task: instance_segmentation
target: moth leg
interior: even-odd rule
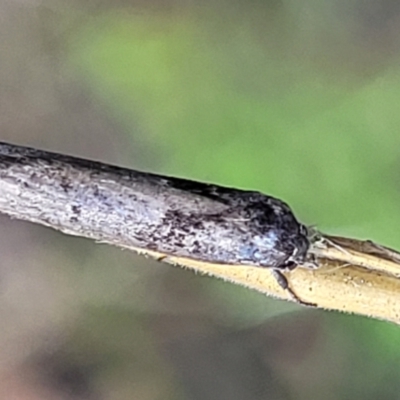
[[[289,293],[292,298],[293,299],[298,303],[302,305],[311,307],[315,307],[318,306],[314,303],[304,301],[299,297],[297,295],[290,286],[288,280],[285,275],[281,272],[281,270],[276,269],[272,269],[271,271],[273,276],[276,280],[280,287]]]

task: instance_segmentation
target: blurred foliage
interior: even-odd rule
[[[138,149],[130,166],[224,185],[259,190],[286,200],[302,221],[332,233],[368,238],[400,249],[399,155],[400,97],[399,43],[400,11],[396,1],[267,1],[141,2],[119,1],[114,3],[102,1],[55,3],[41,14],[44,26],[57,27],[68,37],[46,36],[45,46],[52,47],[57,40],[66,40],[69,67],[102,108],[126,131],[126,142]],[[158,337],[155,343],[167,343],[182,358],[173,365],[183,374],[193,372],[186,362],[209,362],[197,367],[235,388],[247,366],[256,368],[255,378],[272,385],[279,381],[271,371],[273,351],[293,353],[276,363],[285,377],[284,393],[276,398],[290,398],[286,391],[292,391],[293,398],[395,398],[398,392],[396,371],[400,368],[399,328],[386,323],[330,313],[302,313],[324,322],[323,328],[311,332],[312,324],[303,329],[301,320],[294,321],[283,329],[272,316],[294,308],[283,302],[268,302],[263,295],[207,278],[199,280],[176,272],[141,279],[139,269],[128,270],[124,262],[108,249],[84,259],[84,251],[76,251],[80,273],[71,270],[70,286],[77,303],[88,305],[82,321],[66,324],[72,334],[64,355],[53,364],[57,382],[65,380],[64,362],[86,366],[87,357],[95,360],[102,370],[118,376],[120,363],[129,366],[115,386],[132,385],[120,398],[128,398],[139,387],[132,377],[140,380],[140,398],[174,398],[174,375],[160,360],[149,333]],[[81,117],[70,121],[64,131],[100,129]],[[307,337],[316,347],[315,352],[296,364],[291,357],[307,348]],[[186,317],[161,321],[157,312]],[[251,357],[243,365],[240,351],[248,347]],[[59,279],[61,267],[55,264],[54,275]],[[185,382],[196,383],[196,376],[186,376]],[[72,259],[69,240],[64,251]],[[272,344],[264,355],[262,345]],[[107,308],[115,300],[118,309]],[[152,378],[153,367],[158,380]]]
[[[324,69],[304,51],[300,52],[296,43],[297,29],[290,29],[282,15],[253,24],[254,13],[237,15],[237,9],[226,9],[223,14],[204,9],[202,14],[174,14],[106,13],[86,23],[71,41],[70,51],[71,59],[114,114],[137,139],[138,134],[130,126],[139,124],[141,141],[159,151],[160,172],[221,183],[225,185],[257,189],[287,200],[304,220],[331,231],[366,236],[394,246],[400,244],[400,236],[396,228],[400,221],[397,174],[400,136],[396,133],[400,118],[397,108],[400,90],[399,71],[394,66],[383,69],[371,76],[371,71],[365,71],[363,79],[339,63]],[[284,51],[278,47],[283,40],[287,44]]]

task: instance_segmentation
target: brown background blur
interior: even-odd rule
[[[302,221],[333,233],[369,238],[400,248],[399,156],[400,90],[400,3],[393,0],[311,1],[280,0],[194,1],[114,1],[0,0],[0,140],[7,141],[157,172],[263,191],[288,201]],[[232,399],[395,399],[399,394],[400,329],[390,324],[304,308],[266,298],[260,294],[187,271],[146,260],[131,253],[0,216],[0,399],[141,399]]]

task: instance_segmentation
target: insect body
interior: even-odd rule
[[[292,269],[304,261],[310,244],[306,228],[297,221],[289,207],[278,199],[253,191],[246,191],[141,172],[72,157],[4,143],[0,143],[0,210],[6,214],[53,227],[67,233],[88,237],[105,242],[116,243],[120,246],[157,252],[163,254],[222,264],[240,264],[268,268],[272,270],[280,285],[289,291],[295,299],[303,303],[290,288],[282,272],[286,269]]]

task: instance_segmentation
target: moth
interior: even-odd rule
[[[147,173],[68,156],[0,142],[0,211],[11,216],[50,226],[69,234],[84,236],[103,242],[113,243],[125,247],[156,252],[166,256],[174,256],[221,264],[234,265],[240,264],[270,269],[280,286],[289,292],[294,299],[303,304],[308,304],[297,297],[283,273],[305,262],[310,246],[310,236],[306,227],[297,220],[289,206],[279,199],[254,191],[242,190]]]

